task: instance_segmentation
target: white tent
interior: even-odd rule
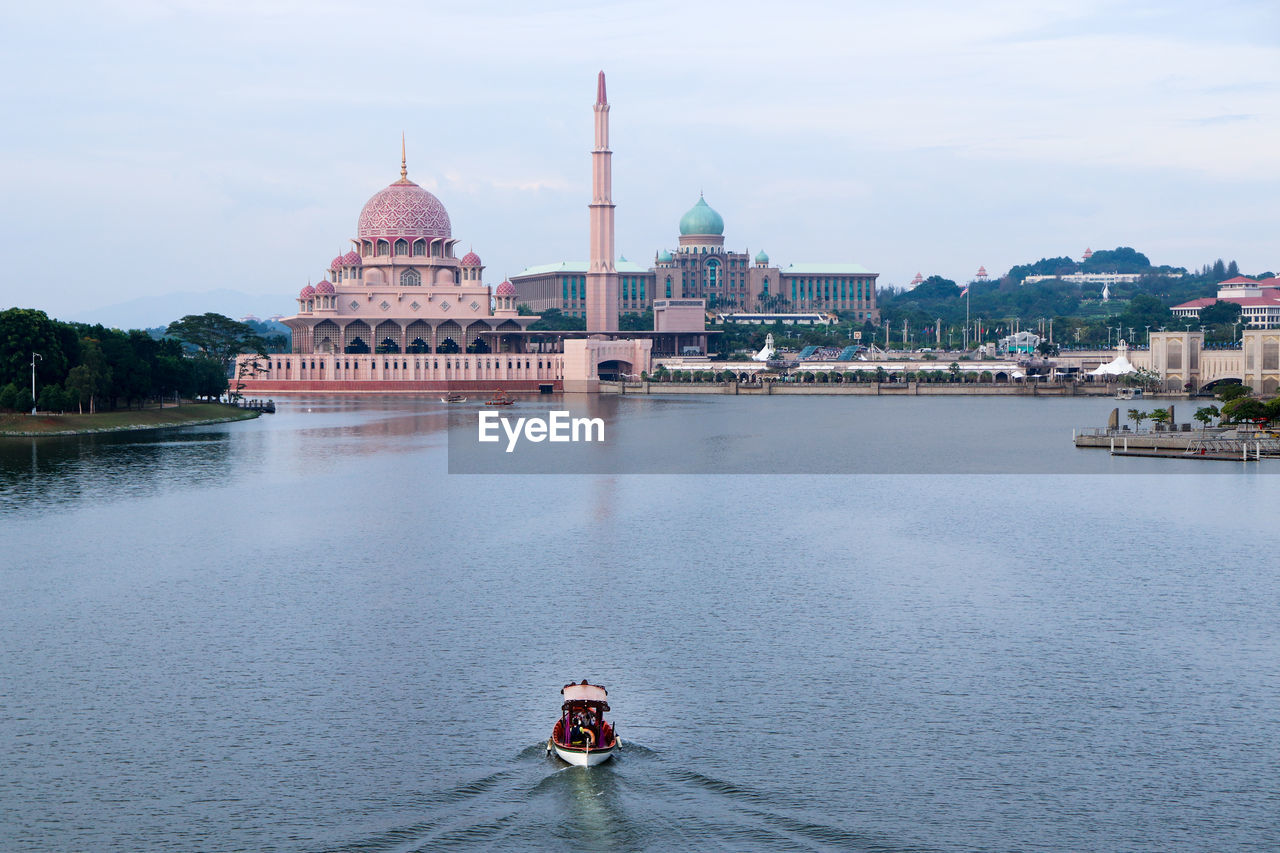
[[[1123,352],[1109,363],[1102,365],[1089,373],[1093,376],[1117,376],[1126,375],[1138,371],[1128,360]]]
[[[758,353],[752,356],[752,361],[763,362],[768,361],[774,357],[776,353],[773,336],[770,332],[766,337],[765,345]]]

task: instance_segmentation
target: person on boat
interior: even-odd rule
[[[594,731],[584,723],[580,722],[573,728],[573,742],[579,742],[584,743],[589,746],[594,746],[596,739]]]

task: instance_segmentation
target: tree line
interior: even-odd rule
[[[217,314],[190,315],[170,324],[164,337],[158,339],[142,330],[124,330],[52,319],[43,311],[13,307],[0,313],[0,408],[21,411],[31,410],[92,412],[137,406],[162,398],[216,398],[227,391],[229,370],[235,356],[243,352],[266,353],[266,342],[245,324]],[[32,397],[33,366],[36,391]]]

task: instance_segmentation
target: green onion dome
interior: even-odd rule
[[[724,223],[722,217],[706,203],[704,198],[700,197],[697,203],[681,218],[679,226],[681,235],[722,235],[724,230]]]

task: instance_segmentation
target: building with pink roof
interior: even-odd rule
[[[1170,309],[1174,316],[1186,319],[1198,319],[1201,310],[1219,301],[1235,303],[1241,307],[1241,318],[1247,328],[1266,329],[1280,328],[1280,282],[1274,276],[1263,279],[1255,279],[1243,276],[1237,276],[1220,283],[1217,297],[1204,297],[1179,304]]]

